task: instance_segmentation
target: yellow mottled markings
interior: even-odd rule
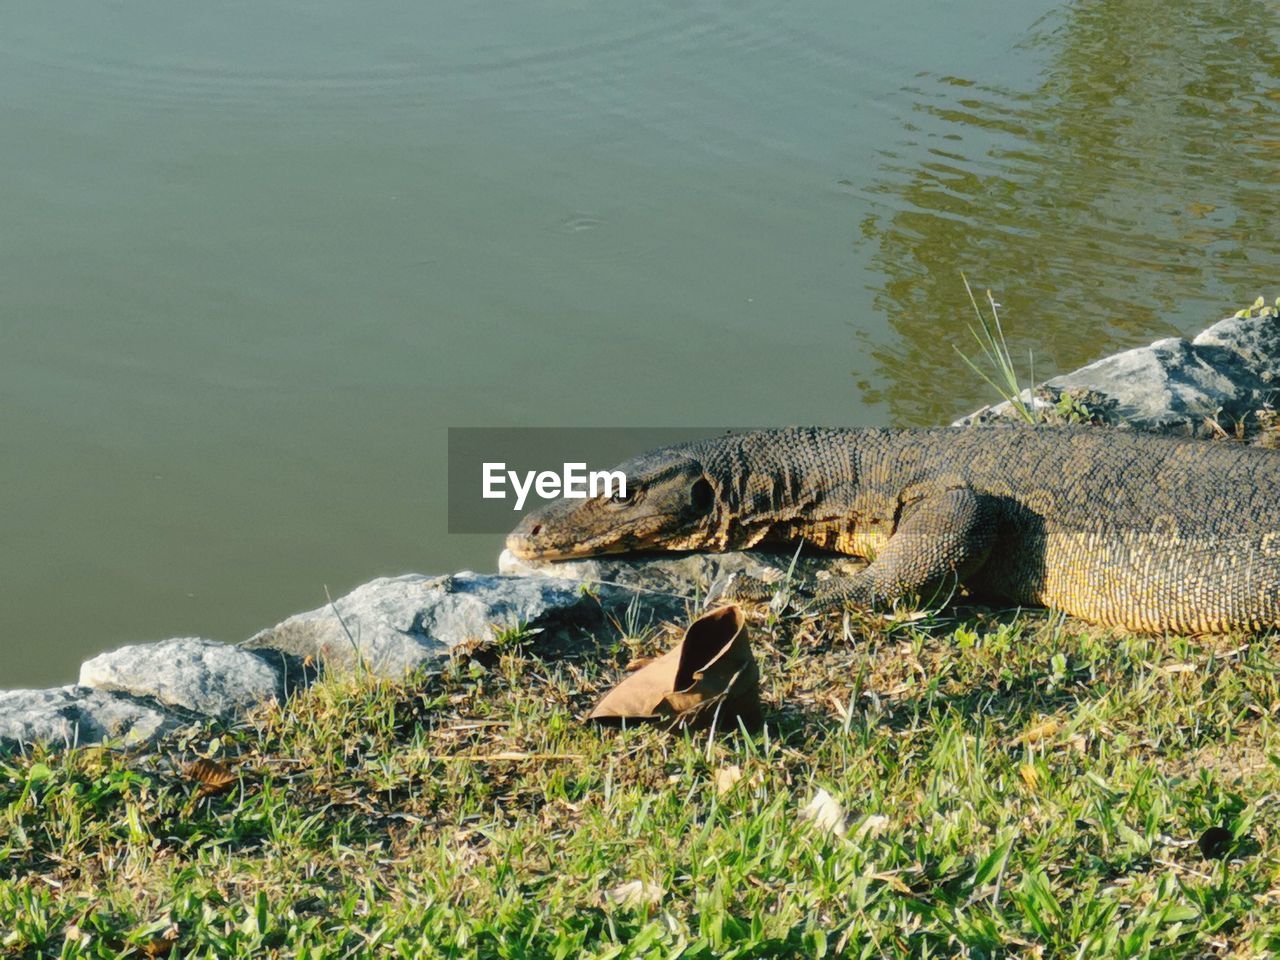
[[[1022,500],[1029,511],[1042,517],[1051,515],[1057,503],[1058,497],[1054,491],[1044,488],[1032,489]]]
[[[1218,632],[1237,627],[1261,628],[1280,624],[1280,604],[1277,599],[1280,564],[1263,561],[1280,551],[1280,531],[1266,542],[1184,536],[1175,548],[1166,524],[1163,531],[1128,531],[1118,538],[1095,532],[1053,532],[1046,538],[1042,587],[1038,601],[1090,621],[1149,632],[1173,631]]]
[[[873,560],[884,548],[888,541],[888,530],[880,530],[859,528],[850,531],[846,531],[838,536],[834,549],[838,552]]]

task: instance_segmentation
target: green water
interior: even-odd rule
[[[499,537],[450,537],[445,531],[445,430],[449,425],[922,424],[942,422],[990,399],[952,347],[966,336],[961,271],[999,297],[1015,348],[1042,376],[1160,336],[1191,332],[1280,283],[1280,10],[1269,2],[691,2],[331,3],[15,2],[5,5],[0,45],[0,687],[71,681],[83,657],[119,644],[193,633],[231,641],[381,573],[493,568]]]

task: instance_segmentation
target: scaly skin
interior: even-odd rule
[[[1280,626],[1280,453],[1236,444],[1174,439],[1095,428],[882,430],[794,428],[707,439],[646,453],[620,466],[629,479],[629,500],[562,500],[526,517],[506,541],[522,559],[556,559],[642,550],[726,551],[801,539],[815,546],[872,560],[860,574],[822,584],[818,596],[871,608],[909,597],[944,599],[960,582],[976,596],[1019,604],[1049,606],[1089,621],[1142,631],[1219,632]]]

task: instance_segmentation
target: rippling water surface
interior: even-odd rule
[[[380,573],[492,568],[497,539],[447,536],[443,497],[447,425],[939,423],[989,398],[951,346],[967,337],[961,271],[998,294],[1016,351],[1045,375],[1156,337],[1193,330],[1262,292],[1280,294],[1280,12],[1266,2],[868,2],[400,3],[9,3],[0,44],[0,442],[0,687],[71,680],[82,657],[113,645],[185,633],[232,640]]]

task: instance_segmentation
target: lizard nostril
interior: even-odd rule
[[[530,531],[530,536],[537,536],[540,532],[542,528],[540,524],[535,524]]]

